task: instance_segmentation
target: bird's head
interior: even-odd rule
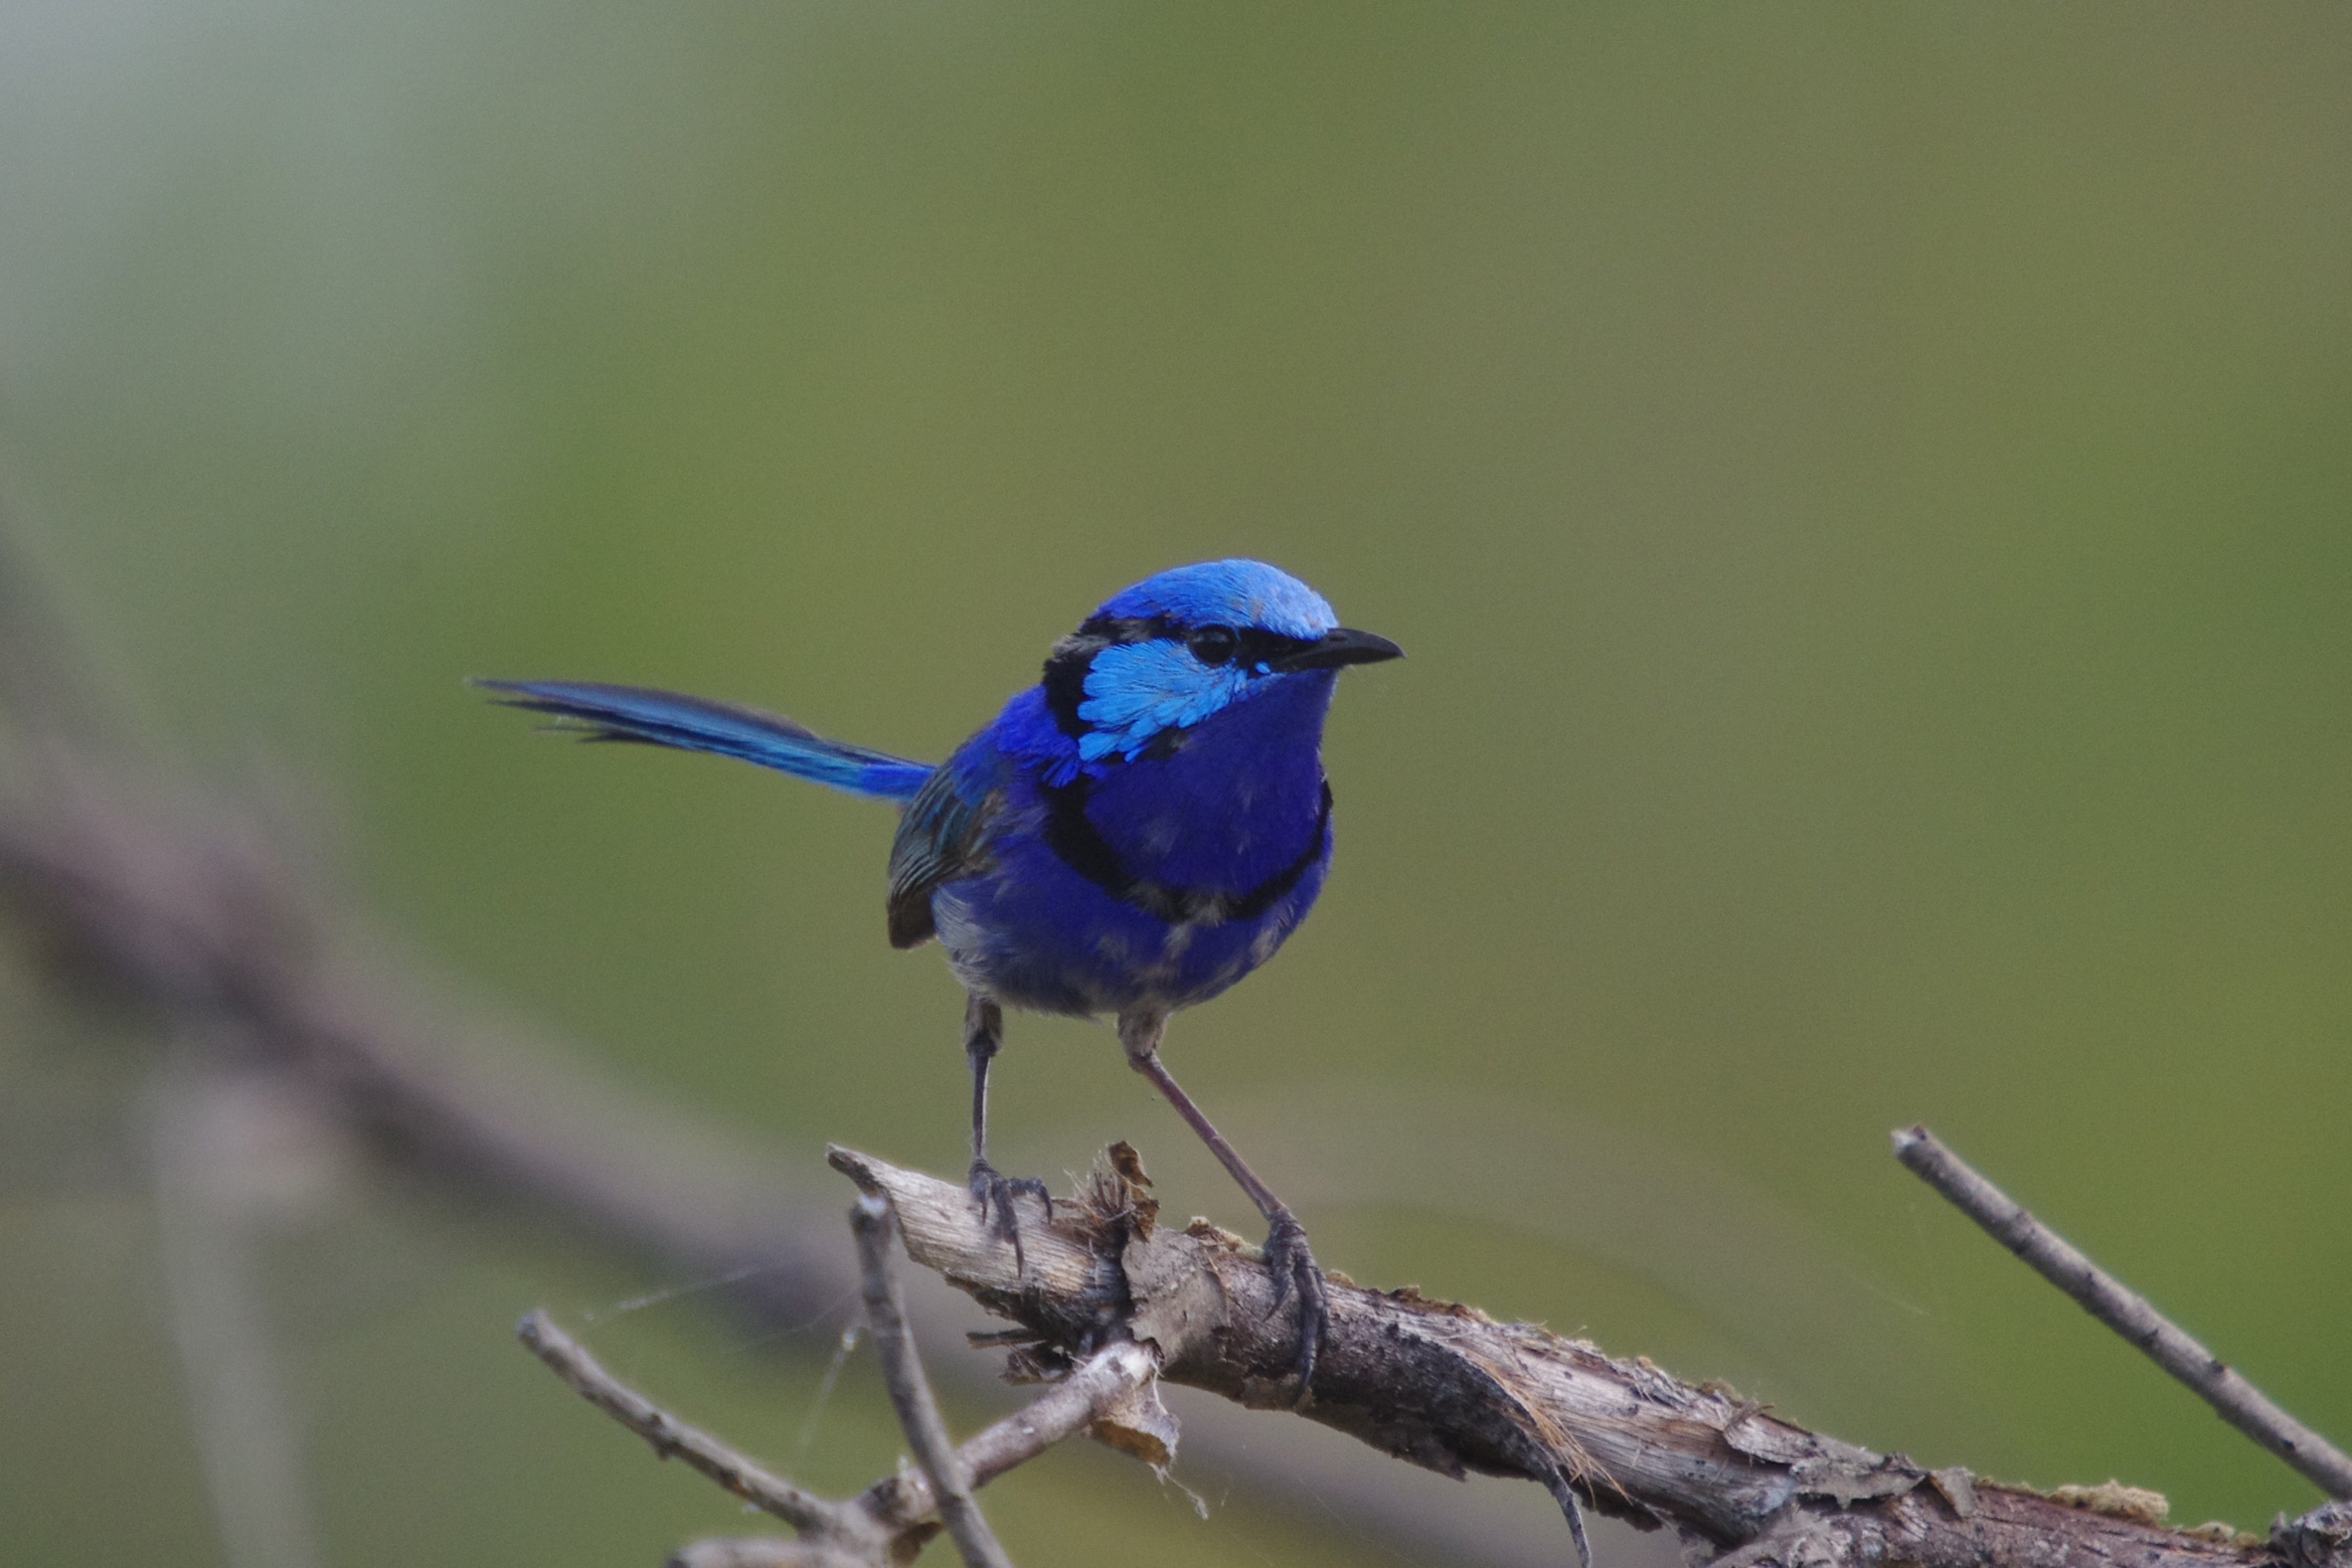
[[[1173,744],[1184,732],[1226,710],[1278,691],[1321,697],[1339,667],[1400,658],[1403,650],[1385,637],[1340,626],[1329,605],[1306,584],[1263,562],[1232,559],[1172,568],[1129,587],[1102,605],[1075,633],[1058,642],[1046,660],[1043,683],[1048,708],[1060,730],[1076,741],[1080,760],[1132,759],[1156,744]]]

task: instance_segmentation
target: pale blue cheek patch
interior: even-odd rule
[[[1158,640],[1106,647],[1096,655],[1084,683],[1086,700],[1076,708],[1078,716],[1092,727],[1077,742],[1080,757],[1091,762],[1116,751],[1130,760],[1162,731],[1189,727],[1209,717],[1238,696],[1247,675],[1234,667],[1204,668],[1178,643]]]

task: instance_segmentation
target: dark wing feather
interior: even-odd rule
[[[989,862],[984,840],[988,822],[1003,805],[1002,761],[983,735],[970,744],[987,748],[989,765],[973,766],[974,759],[961,755],[935,770],[904,810],[893,842],[887,907],[889,940],[894,948],[912,948],[935,934],[930,895],[938,886],[984,868]]]

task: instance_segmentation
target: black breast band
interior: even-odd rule
[[[1246,892],[1237,895],[1174,886],[1132,874],[1085,811],[1094,780],[1083,773],[1069,784],[1044,788],[1047,809],[1045,836],[1048,847],[1074,871],[1118,899],[1169,922],[1218,923],[1257,917],[1293,889],[1322,854],[1327,840],[1333,799],[1328,778],[1322,782],[1318,818],[1307,847],[1294,861]]]

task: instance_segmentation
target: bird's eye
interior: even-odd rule
[[[1187,639],[1187,647],[1193,657],[1205,667],[1220,667],[1231,661],[1238,648],[1238,637],[1233,628],[1223,625],[1212,625],[1193,630]]]

